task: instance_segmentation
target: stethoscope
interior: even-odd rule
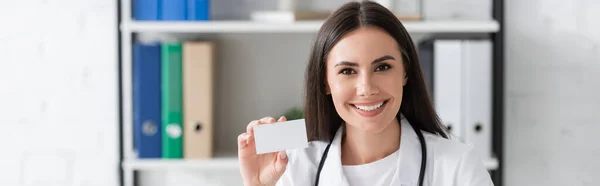
[[[419,141],[421,145],[422,156],[421,157],[421,163],[419,175],[419,186],[423,186],[424,173],[425,169],[426,161],[426,146],[424,138],[422,134],[419,130],[414,127],[412,127],[415,131],[419,139]],[[323,154],[319,164],[316,177],[315,186],[318,186],[320,174],[321,171],[324,163],[327,157],[328,151],[330,147],[333,140],[331,140],[327,146]]]

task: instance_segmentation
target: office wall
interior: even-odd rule
[[[116,14],[116,1],[46,0],[29,0],[27,1],[0,1],[0,90],[0,185],[7,186],[114,186],[118,184],[118,97]]]
[[[576,0],[572,1],[550,0],[506,0],[506,111],[505,141],[506,163],[506,185],[515,186],[560,186],[564,185],[577,186],[599,185],[600,147],[597,143],[600,139],[600,116],[600,55],[600,25],[598,21],[600,14],[600,2],[593,0]]]

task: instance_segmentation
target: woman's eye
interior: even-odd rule
[[[350,74],[354,74],[354,70],[350,69],[344,69],[339,72],[342,74],[349,75]]]
[[[386,64],[382,65],[381,65],[376,68],[376,71],[384,71],[390,69],[388,68],[392,68],[388,65]]]

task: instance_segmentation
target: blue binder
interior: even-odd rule
[[[159,1],[157,0],[133,0],[132,4],[133,8],[133,16],[134,20],[158,20],[159,18]]]
[[[161,139],[161,62],[161,48],[159,43],[151,44],[134,43],[133,48],[133,101],[134,147],[137,152],[139,158],[161,158],[162,154]]]
[[[160,2],[160,7],[159,11],[161,18],[159,19],[164,20],[177,20],[182,21],[187,20],[187,0],[159,0]]]
[[[188,0],[188,20],[198,20],[203,21],[210,20],[210,0]]]

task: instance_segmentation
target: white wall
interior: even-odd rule
[[[7,186],[114,186],[118,184],[118,89],[116,36],[116,1],[46,0],[28,0],[26,1],[0,1],[0,21],[3,25],[0,29],[0,126],[0,146],[3,150],[0,154],[0,185]]]
[[[506,112],[505,139],[506,165],[506,185],[515,186],[583,186],[600,185],[600,158],[600,144],[598,146],[600,126],[600,51],[600,2],[596,0],[575,0],[571,1],[555,0],[506,0],[506,7]]]

